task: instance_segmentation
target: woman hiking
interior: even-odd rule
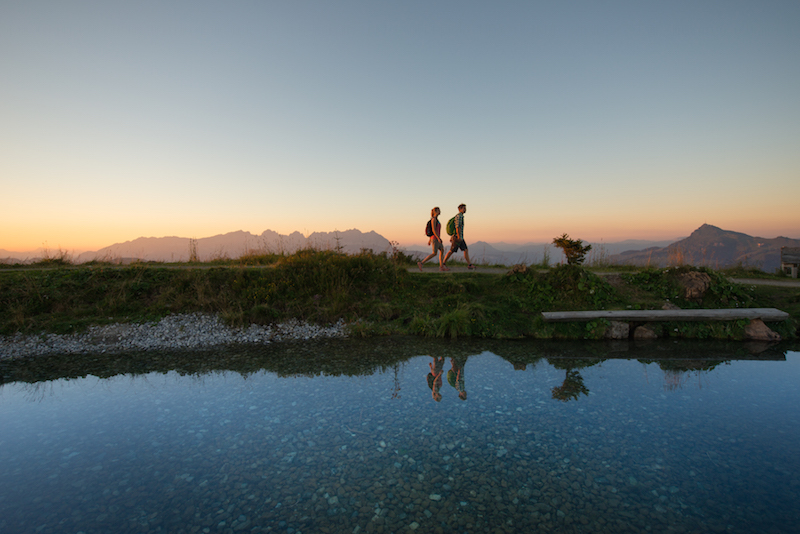
[[[418,267],[421,272],[423,271],[423,265],[438,253],[439,257],[439,271],[449,271],[450,269],[445,266],[443,260],[444,248],[440,233],[441,229],[441,225],[438,219],[440,212],[439,207],[434,207],[431,211],[431,220],[429,224],[430,228],[429,243],[432,247],[432,252],[421,261],[417,263]]]

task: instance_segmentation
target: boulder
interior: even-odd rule
[[[530,271],[526,264],[517,264],[512,266],[510,270],[506,273],[507,275],[518,274],[528,274]]]
[[[706,273],[695,271],[690,271],[680,276],[679,283],[684,290],[684,299],[692,301],[701,301],[711,284],[711,277]]]
[[[657,339],[658,335],[648,326],[638,326],[634,331],[633,338],[639,340],[644,340]]]
[[[780,335],[773,331],[760,319],[753,319],[744,329],[745,339],[760,341],[780,341],[781,339]]]
[[[611,321],[605,332],[604,337],[607,339],[628,339],[630,332],[630,326],[627,322]]]

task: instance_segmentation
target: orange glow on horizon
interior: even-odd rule
[[[468,213],[465,232],[468,243],[480,241],[491,243],[523,244],[528,243],[548,243],[565,232],[577,240],[610,243],[629,240],[661,241],[685,238],[705,223],[730,231],[744,233],[754,237],[775,238],[781,236],[800,240],[800,228],[782,221],[757,220],[720,222],[700,220],[679,224],[644,224],[636,225],[607,221],[603,224],[593,224],[584,220],[572,220],[542,224],[529,223],[525,225],[498,225],[497,221],[478,214]],[[308,237],[311,233],[345,231],[354,228],[327,224],[308,229],[270,228],[254,229],[205,227],[192,229],[147,227],[138,231],[129,227],[88,228],[72,222],[56,229],[44,227],[14,228],[0,232],[0,249],[18,253],[47,249],[52,252],[62,251],[75,254],[99,249],[143,237],[164,237],[203,238],[239,231],[249,232],[257,237],[268,229],[286,236],[297,231]],[[356,228],[365,233],[372,231],[401,246],[422,245],[427,244],[423,223],[405,221],[400,225],[366,228]]]

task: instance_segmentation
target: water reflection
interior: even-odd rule
[[[736,360],[785,360],[785,352],[792,346],[784,344],[692,341],[653,343],[614,342],[602,343],[476,340],[450,341],[395,337],[382,339],[324,340],[307,343],[286,343],[258,347],[246,346],[207,351],[147,352],[107,355],[94,354],[62,356],[58,355],[14,360],[0,360],[0,385],[15,382],[35,383],[90,376],[105,378],[121,375],[176,372],[181,375],[201,375],[217,371],[232,371],[245,376],[266,370],[280,377],[365,376],[397,369],[411,358],[425,354],[434,354],[430,374],[435,377],[449,358],[451,368],[446,374],[448,383],[456,389],[461,400],[467,399],[464,383],[464,367],[469,357],[488,352],[499,356],[520,371],[543,361],[567,371],[565,391],[577,386],[579,396],[584,394],[581,386],[572,382],[581,382],[580,369],[613,359],[637,360],[643,363],[656,363],[663,369],[678,373],[712,369],[721,363]],[[395,396],[399,397],[400,384],[396,384]]]
[[[432,393],[432,397],[435,401],[440,402],[442,398],[441,392],[443,368],[444,366],[444,357],[439,357],[433,356],[433,362],[429,363],[430,371],[427,375],[427,384]]]
[[[791,532],[798,516],[800,453],[800,356],[774,347],[754,353],[737,344],[598,345],[468,341],[432,343],[395,338],[238,349],[223,352],[129,355],[76,359],[72,368],[64,362],[3,362],[0,406],[0,532],[437,532]],[[440,383],[428,385],[429,374]]]
[[[561,386],[552,387],[552,398],[565,402],[571,400],[578,400],[579,395],[588,395],[589,391],[584,385],[582,376],[574,367],[568,364],[564,365],[563,361],[557,361],[557,364],[552,364],[557,368],[566,368],[566,376]]]
[[[467,359],[466,357],[450,357],[451,368],[448,372],[447,376],[448,384],[453,387],[456,391],[460,400],[465,401],[467,400],[467,394],[465,384],[465,378],[464,369]]]

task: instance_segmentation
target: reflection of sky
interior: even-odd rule
[[[25,250],[42,246],[93,249],[142,236],[205,237],[242,229],[259,234],[268,228],[283,233],[362,229],[404,244],[423,242],[421,226],[434,204],[448,217],[462,201],[470,206],[467,235],[472,240],[516,242],[547,241],[564,232],[585,240],[683,237],[704,223],[754,235],[800,237],[791,201],[799,197],[800,73],[798,66],[800,3],[789,1],[765,3],[715,0],[699,3],[596,2],[490,4],[481,2],[324,3],[272,2],[183,4],[78,2],[58,3],[5,2],[0,10],[0,188],[0,249]]]
[[[7,384],[0,389],[0,480],[0,517],[17,517],[18,511],[48,523],[51,498],[81,515],[81,499],[96,505],[125,506],[125,496],[112,498],[105,488],[146,487],[138,508],[168,507],[193,500],[203,480],[203,496],[213,502],[237,490],[227,475],[252,474],[247,492],[260,502],[302,493],[297,477],[311,477],[319,487],[336,483],[344,476],[373,481],[408,476],[442,474],[448,487],[423,487],[425,494],[453,491],[466,503],[471,491],[483,491],[469,474],[485,473],[491,478],[500,464],[514,467],[502,476],[512,489],[531,485],[528,470],[519,468],[522,459],[562,477],[590,474],[602,484],[595,494],[609,492],[625,502],[640,503],[649,510],[687,502],[704,502],[713,496],[719,506],[703,510],[705,519],[767,508],[796,516],[796,501],[788,501],[788,473],[797,473],[800,436],[800,352],[787,353],[786,361],[731,361],[708,371],[682,373],[679,381],[656,365],[624,360],[612,360],[576,369],[589,393],[567,403],[553,399],[552,389],[561,385],[571,368],[565,359],[555,368],[544,360],[521,369],[487,351],[468,358],[464,368],[468,401],[459,401],[456,390],[444,380],[441,403],[433,401],[426,377],[432,357],[414,357],[394,369],[360,377],[330,376],[283,378],[264,371],[245,376],[230,371],[183,377],[174,372],[99,379],[92,376],[37,385]],[[698,517],[687,512],[679,516],[664,515],[665,521],[692,522]],[[785,528],[782,519],[762,514],[763,524]],[[274,504],[261,512],[272,518],[287,518]],[[403,507],[385,496],[384,506],[399,513]],[[756,485],[770,487],[761,495],[740,488]],[[736,483],[718,486],[736,470]],[[213,510],[197,509],[212,516],[221,507],[216,503]],[[464,477],[448,480],[451,469]],[[749,507],[738,507],[739,500],[748,500]],[[445,374],[452,364],[446,357]]]
[[[427,378],[432,357],[417,357],[399,365],[397,379],[392,369],[366,377],[331,376],[283,378],[264,371],[244,377],[233,372],[220,372],[184,378],[173,373],[114,377],[106,380],[92,377],[35,384],[8,383],[0,389],[0,413],[9,425],[62,425],[70,427],[91,426],[103,418],[112,426],[120,420],[141,424],[165,414],[164,410],[189,410],[188,416],[196,415],[193,406],[213,398],[218,403],[217,410],[236,411],[251,399],[259,401],[260,410],[293,412],[308,403],[352,409],[368,404],[398,408],[410,406],[435,411]],[[624,399],[648,398],[662,407],[679,408],[748,398],[737,409],[754,417],[763,411],[763,405],[790,403],[800,395],[790,377],[795,376],[800,353],[788,351],[785,361],[734,361],[717,365],[713,370],[680,372],[662,370],[656,365],[624,360],[608,360],[583,368],[573,368],[590,392],[569,405],[597,408]],[[519,370],[488,352],[468,357],[463,373],[468,401],[459,401],[456,389],[448,383],[447,374],[452,368],[451,358],[445,358],[441,406],[458,406],[470,411],[490,409],[491,403],[502,401],[505,407],[548,407],[557,411],[560,404],[552,398],[552,388],[562,385],[568,373],[568,360],[561,360],[557,369],[543,360]]]

